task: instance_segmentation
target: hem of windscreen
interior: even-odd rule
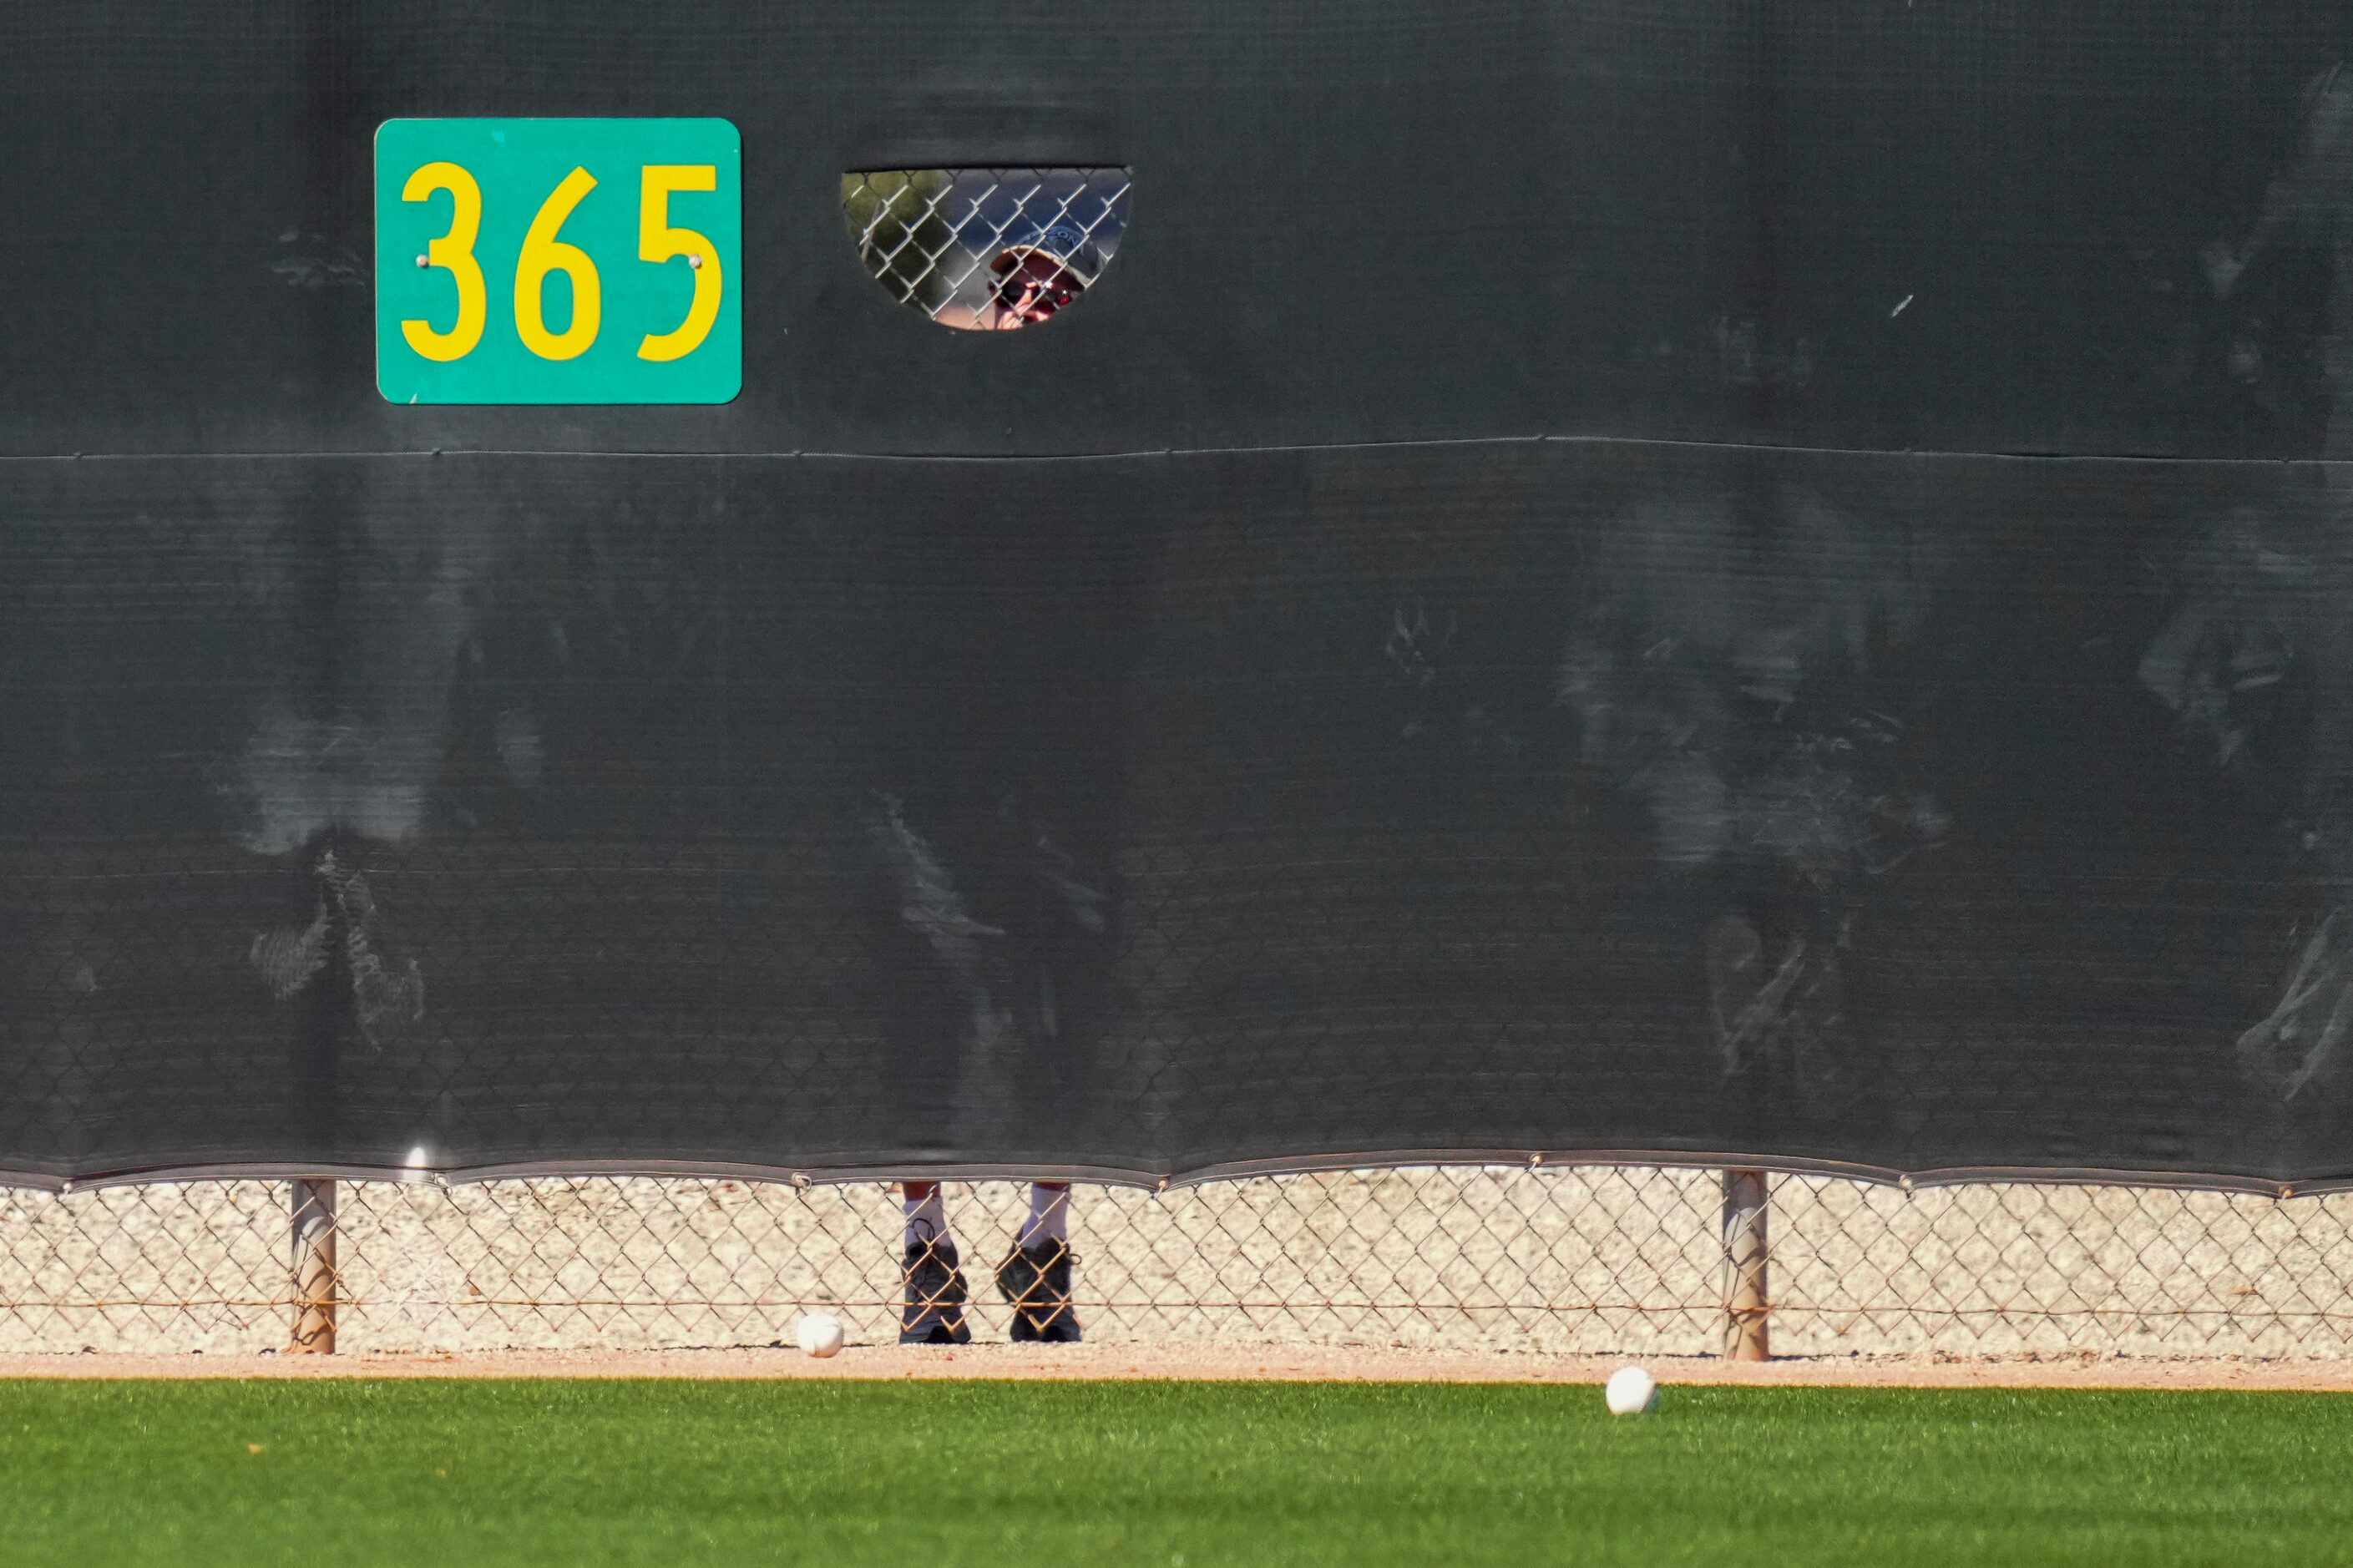
[[[112,1187],[204,1181],[328,1179],[449,1186],[528,1179],[604,1178],[718,1179],[810,1186],[897,1181],[1047,1181],[1166,1191],[1249,1178],[1411,1168],[1760,1170],[1778,1174],[1843,1179],[1904,1189],[1990,1184],[2121,1186],[2219,1192],[2284,1199],[2353,1190],[2353,1172],[2319,1172],[2290,1177],[2131,1166],[1977,1164],[1905,1168],[1822,1158],[1697,1149],[1578,1148],[1552,1149],[1464,1148],[1347,1151],[1211,1163],[1166,1170],[1067,1162],[896,1158],[807,1164],[633,1158],[507,1161],[436,1167],[361,1162],[186,1162],[94,1171],[70,1176],[0,1170],[0,1186],[65,1194]]]

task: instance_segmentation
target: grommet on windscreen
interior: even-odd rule
[[[386,121],[375,135],[377,385],[385,398],[399,404],[722,404],[742,387],[742,190],[740,139],[733,123],[720,119],[423,119]]]
[[[1002,331],[1047,322],[1097,286],[1128,224],[1129,172],[1121,168],[968,168],[862,170],[841,176],[843,218],[867,270],[893,298],[938,324],[962,330]]]

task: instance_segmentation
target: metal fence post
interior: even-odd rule
[[[1727,1169],[1724,1173],[1723,1236],[1726,1269],[1725,1357],[1728,1360],[1759,1362],[1770,1359],[1768,1335],[1768,1280],[1767,1186],[1766,1172],[1753,1169]]]
[[[305,1178],[291,1184],[292,1224],[292,1281],[295,1310],[290,1353],[332,1354],[335,1350],[338,1283],[336,1244],[337,1183],[332,1178]]]

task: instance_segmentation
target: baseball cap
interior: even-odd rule
[[[1103,271],[1103,260],[1098,246],[1073,223],[1057,222],[1044,226],[1027,223],[1008,231],[990,264],[992,272],[1004,277],[1036,256],[1056,262],[1060,271],[1082,287],[1091,286]]]

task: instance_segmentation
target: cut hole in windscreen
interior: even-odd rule
[[[863,171],[842,175],[844,221],[868,271],[896,300],[943,326],[969,331],[1003,331],[1043,324],[1078,305],[1099,284],[1126,226],[1130,184],[1124,168],[942,168]]]

